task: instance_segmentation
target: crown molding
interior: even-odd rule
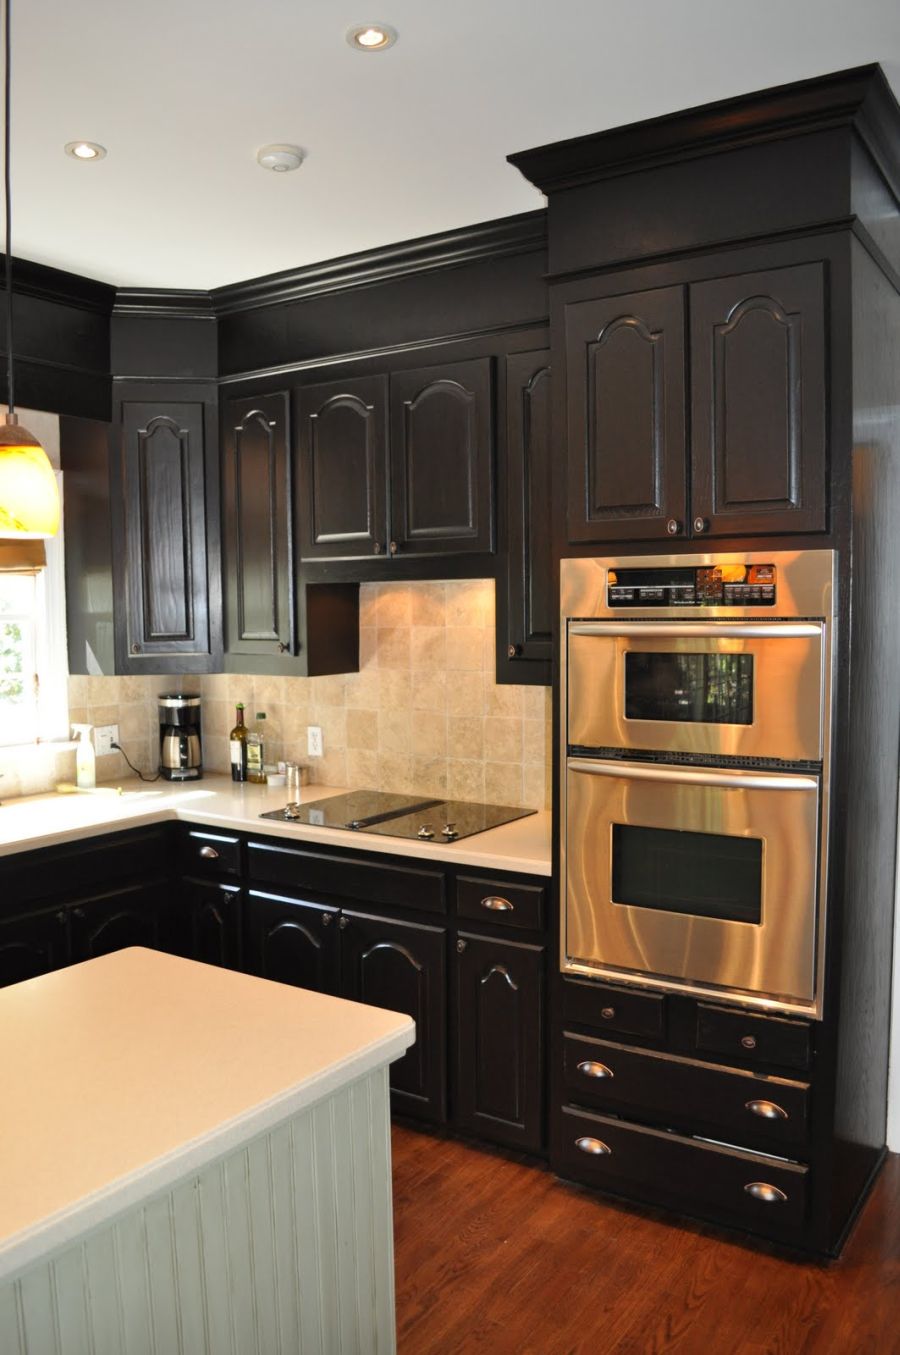
[[[750,94],[510,155],[506,159],[545,194],[580,186],[618,175],[797,135],[844,126],[854,127],[874,156],[895,194],[900,195],[900,158],[896,149],[900,135],[900,109],[880,66],[871,64]]]
[[[29,296],[91,311],[107,316],[111,314],[116,294],[116,287],[83,276],[31,261],[14,257],[12,264],[12,279],[14,295]],[[0,285],[5,291],[6,283],[6,258],[0,258]]]
[[[194,289],[131,288],[116,288],[113,314],[117,316],[130,315],[149,317],[181,318],[214,321],[216,317],[210,292]]]
[[[213,307],[217,316],[368,286],[418,274],[544,249],[547,241],[546,211],[539,210],[387,246],[214,289],[211,294]]]

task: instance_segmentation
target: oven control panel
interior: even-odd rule
[[[613,607],[688,608],[694,606],[775,606],[777,589],[776,566],[771,564],[727,563],[715,566],[618,568],[609,570],[607,578],[607,605]]]

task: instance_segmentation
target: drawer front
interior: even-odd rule
[[[766,1157],[566,1107],[562,1108],[561,1168],[577,1179],[615,1191],[663,1203],[663,1199],[684,1208],[772,1233],[801,1226],[805,1217],[809,1171],[805,1165]]]
[[[169,836],[164,828],[135,830],[108,837],[88,839],[66,849],[24,853],[5,858],[0,891],[0,916],[13,916],[43,898],[66,900],[91,892],[106,890],[121,881],[159,878],[167,873]]]
[[[563,983],[563,1016],[565,1021],[586,1024],[601,1029],[653,1039],[661,1039],[664,1029],[665,999],[663,995],[634,989],[625,989],[594,982],[565,979]]]
[[[363,859],[353,860],[323,852],[315,852],[252,841],[248,843],[248,871],[252,882],[270,882],[305,890],[357,900],[367,904],[381,904],[438,913],[446,912],[445,878],[442,871],[401,865],[384,865]]]
[[[236,836],[205,831],[185,830],[181,835],[179,847],[179,859],[182,874],[188,874],[200,878],[239,875],[241,871],[240,839]]]
[[[811,1028],[808,1022],[748,1014],[738,1009],[720,1007],[700,1003],[697,1010],[696,1048],[701,1051],[714,1052],[752,1063],[771,1064],[807,1070],[811,1062]]]
[[[686,1126],[695,1132],[729,1131],[739,1144],[747,1143],[774,1152],[801,1149],[808,1140],[808,1083],[760,1076],[750,1072],[706,1064],[682,1057],[643,1050],[568,1033],[564,1035],[564,1077],[569,1099],[639,1119],[655,1118],[669,1124]]]
[[[508,882],[502,880],[471,876],[459,876],[456,883],[457,912],[460,917],[517,928],[540,930],[544,927],[546,890],[542,887]]]

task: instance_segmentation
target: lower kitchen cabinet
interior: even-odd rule
[[[403,1057],[390,1066],[390,1083],[394,1108],[422,1118],[443,1122],[447,1117],[446,1078],[446,989],[445,933],[443,928],[344,911],[341,917],[341,995],[375,1006],[407,1013],[416,1021],[416,1040]]]
[[[188,953],[190,957],[204,963],[235,969],[242,969],[241,922],[241,889],[238,885],[187,878],[180,885],[180,925],[188,934]]]
[[[16,918],[0,923],[0,986],[20,982],[51,971],[65,964],[68,957],[67,918],[63,910],[57,909]]]
[[[135,884],[102,895],[84,899],[68,909],[70,936],[70,961],[75,962],[92,958],[131,946],[168,950],[172,945],[172,915],[167,901],[168,881],[154,884]]]
[[[460,933],[456,945],[456,1122],[458,1127],[484,1138],[531,1151],[540,1151],[543,1141],[543,991],[544,947],[465,933]]]
[[[245,954],[247,970],[262,977],[325,993],[337,994],[339,981],[338,910],[331,907],[252,889],[248,893]]]

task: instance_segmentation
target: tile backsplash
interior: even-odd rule
[[[306,679],[225,674],[196,677],[70,677],[69,682],[70,721],[95,725],[118,724],[121,743],[136,766],[152,775],[158,763],[157,694],[165,690],[202,693],[203,765],[209,771],[228,771],[228,734],[234,722],[236,702],[243,701],[250,722],[259,709],[267,712],[267,761],[289,758],[309,762],[319,784],[370,787],[544,808],[550,805],[550,692],[546,687],[498,686],[495,681],[494,581],[468,581],[364,584],[360,596],[360,672],[355,674]],[[0,795],[36,794],[62,780],[74,780],[74,752],[49,746],[0,752]],[[116,781],[130,775],[120,754],[97,759],[98,781]],[[324,757],[307,759],[307,725],[319,725],[323,731]]]

